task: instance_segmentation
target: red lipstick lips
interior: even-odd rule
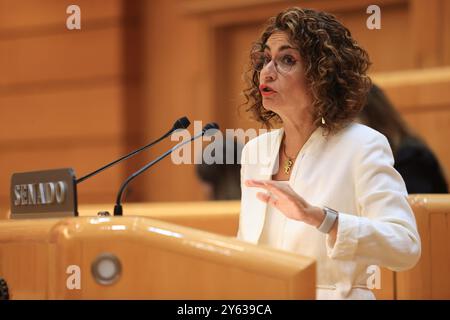
[[[266,97],[272,95],[276,93],[271,87],[264,84],[261,84],[259,87],[259,89],[262,95]]]

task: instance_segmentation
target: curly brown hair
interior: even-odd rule
[[[272,120],[281,121],[280,117],[275,113],[263,107],[261,94],[259,90],[259,80],[260,72],[251,60],[253,56],[264,51],[264,46],[271,35],[275,32],[286,32],[292,44],[298,49],[303,62],[306,81],[311,91],[312,101],[312,113],[315,125],[325,127],[327,134],[335,132],[344,127],[355,118],[365,103],[367,94],[371,85],[371,81],[366,72],[370,64],[368,53],[355,42],[349,30],[337,21],[336,17],[330,14],[310,9],[303,9],[294,7],[281,12],[275,17],[270,18],[259,39],[253,45],[250,55],[251,62],[246,73],[248,88],[243,91],[246,98],[244,105],[251,105],[245,110],[252,113],[255,120],[261,123],[268,128],[272,127]],[[326,124],[321,124],[323,118]]]

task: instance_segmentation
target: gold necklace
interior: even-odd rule
[[[289,157],[286,153],[285,146],[283,143],[283,152],[285,156],[287,159],[284,164],[284,171],[286,175],[289,175],[291,169],[294,163],[294,159]]]

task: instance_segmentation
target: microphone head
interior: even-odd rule
[[[216,133],[216,130],[219,130],[219,125],[217,123],[213,122],[212,122],[205,125],[202,130],[203,134],[204,135],[208,136],[213,135]]]
[[[173,128],[172,130],[174,131],[180,129],[185,129],[189,127],[190,123],[190,122],[187,117],[183,117],[179,119],[174,123]]]

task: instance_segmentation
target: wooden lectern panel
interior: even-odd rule
[[[41,298],[58,299],[315,299],[315,263],[313,259],[242,242],[236,239],[142,217],[80,217],[67,219],[27,220],[20,221],[4,220],[0,222],[0,275],[9,283],[11,299]],[[116,283],[108,285],[97,284],[91,269],[96,258],[105,253],[113,255],[119,259],[122,271]],[[69,289],[71,273],[66,273],[73,266],[78,266],[80,270],[80,289]]]
[[[422,252],[421,257],[417,265],[410,270],[397,273],[396,277],[397,299],[450,299],[450,194],[425,194],[423,195],[412,195],[409,199],[414,211],[421,239],[422,247]]]
[[[231,200],[229,201],[164,202],[138,203],[127,203],[123,205],[123,215],[126,216],[134,215],[143,216],[172,223],[223,235],[235,237],[237,233],[239,221],[240,201]],[[98,212],[108,210],[112,215],[113,209],[111,204],[89,204],[79,206],[79,216],[97,216]]]

